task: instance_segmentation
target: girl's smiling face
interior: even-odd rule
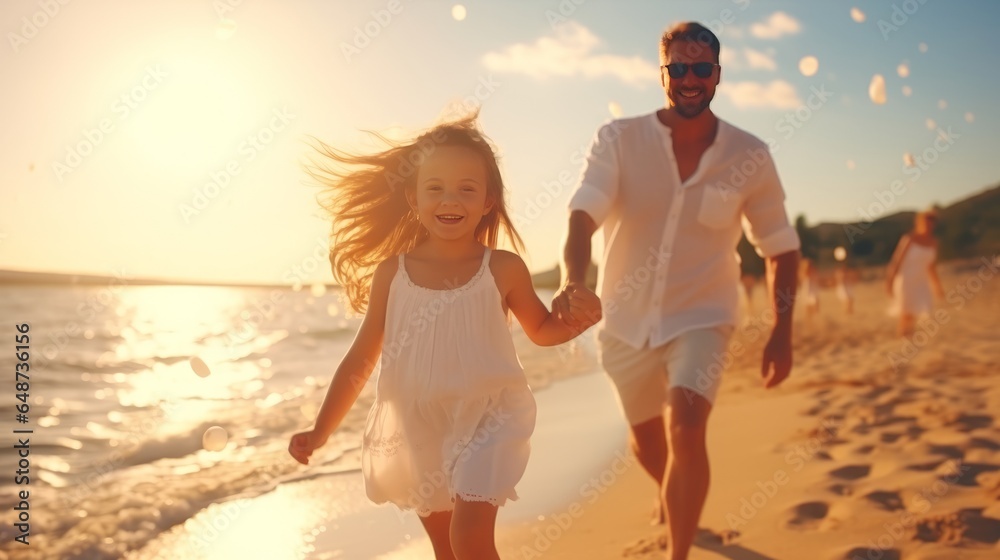
[[[443,145],[435,147],[420,167],[413,192],[406,197],[422,225],[427,229],[431,236],[447,240],[456,240],[464,238],[474,239],[476,230],[482,218],[492,210],[493,202],[488,195],[487,170],[481,156],[468,147]]]

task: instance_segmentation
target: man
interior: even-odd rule
[[[602,226],[606,248],[599,269],[604,321],[599,337],[602,364],[615,384],[620,405],[630,426],[632,448],[643,468],[660,484],[670,559],[687,559],[708,490],[709,468],[706,446],[706,425],[727,356],[728,340],[737,323],[739,267],[735,252],[744,218],[746,234],[766,262],[776,320],[764,350],[761,374],[767,387],[777,386],[791,370],[791,323],[800,241],[784,210],[784,193],[767,147],[761,140],[716,117],[709,107],[720,79],[719,41],[711,31],[696,23],[683,23],[664,33],[660,44],[661,80],[666,96],[666,107],[646,116],[616,120],[600,128],[588,153],[580,183],[570,202],[569,232],[564,252],[564,284],[552,305],[568,322],[574,321],[567,294],[583,283],[591,255],[591,236]]]

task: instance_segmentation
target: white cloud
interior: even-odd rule
[[[720,53],[720,65],[725,69],[731,70],[760,69],[771,71],[775,71],[777,67],[773,54],[759,51],[749,48],[743,48],[742,50],[723,48]]]
[[[733,49],[730,49],[723,47],[720,52],[719,63],[724,69],[740,69],[744,68],[741,53]]]
[[[628,57],[609,54],[598,54],[594,52],[603,42],[587,28],[575,22],[568,22],[557,27],[555,36],[541,37],[531,44],[519,43],[506,47],[502,51],[485,53],[481,61],[492,72],[522,74],[538,79],[559,76],[563,77],[580,76],[591,79],[606,77],[616,78],[627,85],[641,87],[658,83],[658,66],[638,56]]]
[[[751,68],[769,70],[773,71],[777,69],[777,66],[773,56],[748,48],[744,48],[744,54]]]
[[[728,25],[721,30],[721,34],[723,38],[729,39],[740,40],[745,36],[745,32],[744,28],[734,25]]]
[[[801,30],[801,24],[791,16],[781,11],[777,11],[770,15],[765,21],[752,24],[750,29],[752,36],[762,39],[777,39],[785,35],[798,34]]]
[[[782,80],[774,80],[766,84],[751,81],[735,82],[721,82],[716,91],[726,96],[737,108],[764,109],[796,109],[803,104],[794,88],[789,82]]]

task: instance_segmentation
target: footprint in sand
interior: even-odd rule
[[[876,490],[865,495],[864,497],[875,503],[877,507],[890,512],[904,509],[903,501],[899,493],[894,491]]]
[[[1000,451],[1000,443],[987,438],[977,437],[972,437],[969,442],[969,447],[976,449],[984,449],[992,451]]]
[[[816,501],[812,501],[799,504],[791,508],[787,513],[785,524],[786,528],[797,530],[811,530],[818,529],[821,523],[828,515],[830,508],[828,502]]]
[[[961,460],[964,456],[965,452],[957,446],[953,445],[938,445],[930,444],[928,447],[928,452],[935,455],[941,455],[951,459]]]
[[[863,547],[856,547],[851,549],[843,555],[836,558],[846,560],[867,560],[876,558],[880,560],[901,560],[901,552],[897,549],[887,549]]]
[[[835,483],[828,487],[827,490],[837,495],[842,496],[851,496],[854,492],[853,488],[849,485],[840,483]]]
[[[847,480],[851,481],[863,478],[869,475],[871,470],[871,465],[862,464],[860,465],[848,465],[829,472],[829,476],[842,480]]]
[[[982,516],[983,509],[973,509],[969,508],[946,514],[926,517],[917,521],[914,527],[910,530],[912,539],[924,542],[930,542],[949,545],[972,545],[995,544],[1000,540],[1000,519]]]
[[[1000,500],[1000,472],[985,472],[977,475],[975,480],[978,486],[986,490],[989,495],[994,497],[998,500]]]
[[[879,438],[882,443],[893,444],[905,434],[896,432],[885,432],[881,434]]]
[[[985,463],[973,463],[967,462],[962,464],[957,470],[951,469],[942,476],[942,480],[966,487],[973,487],[980,486],[978,479],[985,473],[994,473],[1000,470],[1000,465]],[[959,475],[956,478],[955,474]]]
[[[934,471],[947,462],[946,460],[937,460],[939,461],[934,461],[918,463],[911,464],[906,466],[907,471],[908,470],[920,472],[927,472]]]
[[[993,417],[988,415],[977,415],[961,414],[954,423],[958,424],[959,431],[967,432],[979,429],[993,426]]]

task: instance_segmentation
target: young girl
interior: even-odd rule
[[[331,250],[333,272],[356,311],[367,311],[354,343],[338,368],[312,430],[293,435],[288,450],[303,465],[341,423],[379,359],[381,366],[363,440],[362,467],[369,499],[418,512],[438,559],[495,559],[494,529],[498,506],[516,498],[515,487],[526,467],[536,407],[511,339],[508,311],[515,315],[529,338],[539,345],[557,345],[581,333],[562,323],[536,296],[527,266],[517,254],[495,249],[501,230],[517,248],[522,245],[505,208],[505,190],[493,149],[477,128],[474,116],[436,127],[413,141],[373,155],[352,156],[321,144],[320,152],[334,162],[353,167],[346,172],[326,166],[311,171],[330,195],[326,207],[334,217]],[[587,327],[601,319],[600,301],[594,293],[581,289],[572,295],[572,307],[588,318]]]
[[[932,312],[934,295],[943,299],[943,290],[936,269],[937,243],[933,233],[937,222],[937,213],[933,210],[917,213],[915,217],[914,230],[901,238],[891,259],[886,276],[886,290],[894,299],[889,313],[899,317],[898,334],[906,338],[912,334],[916,317]]]

